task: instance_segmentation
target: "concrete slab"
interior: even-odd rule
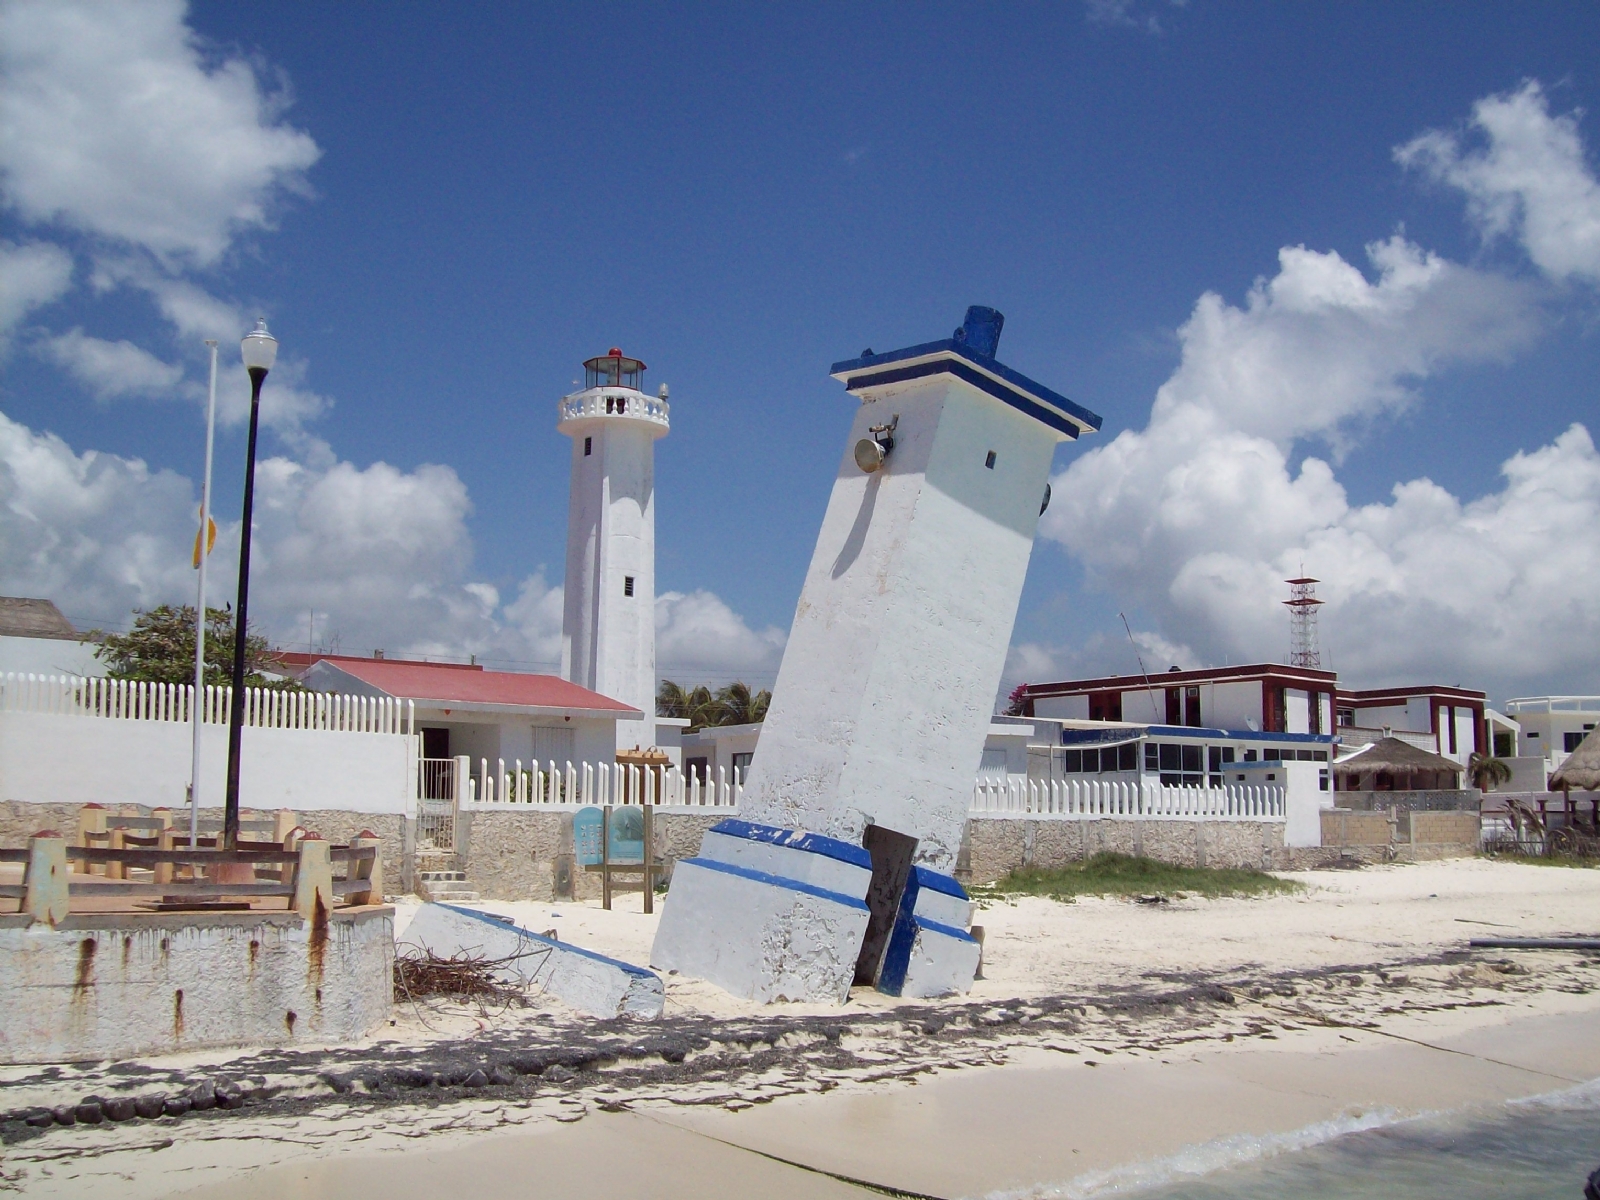
[[[446,904],[423,904],[406,928],[399,949],[403,954],[406,944],[424,947],[440,958],[469,953],[493,960],[506,960],[500,974],[509,985],[538,988],[581,1011],[604,1017],[627,1015],[651,1019],[660,1017],[664,1002],[664,984],[652,971],[525,930],[479,911]]]

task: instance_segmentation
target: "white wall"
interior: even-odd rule
[[[0,675],[9,672],[55,676],[102,676],[106,674],[105,666],[95,657],[96,643],[67,640],[9,636],[0,636]]]
[[[191,766],[192,728],[188,723],[49,714],[0,712],[0,800],[34,803],[125,803],[176,808],[186,805]],[[247,727],[243,730],[240,785],[241,805],[256,809],[337,810],[376,813],[414,813],[416,788],[416,739],[409,735]],[[210,724],[203,729],[201,806],[221,806],[225,790],[227,726]]]
[[[1286,728],[1281,732],[1305,734],[1310,732],[1309,721],[1309,690],[1284,688],[1285,706],[1285,720]]]
[[[1141,689],[1122,692],[1122,711],[1124,721],[1159,724],[1166,724],[1165,689],[1156,688],[1151,690]]]
[[[857,843],[870,822],[918,838],[917,861],[941,871],[954,863],[1025,576],[1057,437],[1053,431],[952,376],[943,374],[867,390],[849,434],[793,624],[743,803],[747,819],[788,828],[806,828]],[[894,450],[883,470],[864,475],[851,456],[856,441],[898,415]],[[994,470],[984,466],[989,450],[997,454]]]
[[[1253,721],[1255,730],[1262,729],[1262,687],[1259,681],[1244,682],[1226,682],[1210,685],[1202,689],[1202,710],[1203,722],[1206,726],[1231,730],[1249,730]]]
[[[1087,696],[1058,696],[1036,699],[1033,706],[1036,715],[1043,718],[1085,720],[1089,719],[1089,704]]]

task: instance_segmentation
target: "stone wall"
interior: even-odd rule
[[[1284,862],[1283,822],[1176,820],[1070,820],[998,816],[969,818],[958,867],[958,877],[973,884],[989,884],[1015,869],[1026,867],[1055,868],[1105,852],[1146,856],[1179,865],[1192,866],[1270,868]]]
[[[573,861],[572,811],[528,809],[463,810],[457,820],[457,849],[471,886],[485,898],[505,900],[549,900],[557,898],[557,874],[568,876],[575,899],[597,898],[602,890],[598,876],[578,869]],[[652,820],[656,855],[670,864],[697,855],[704,830],[733,814],[720,809],[706,812],[656,811]]]
[[[309,923],[293,913],[91,913],[70,915],[55,930],[14,914],[0,915],[0,1063],[114,1059],[236,1045],[322,1045],[359,1039],[387,1020],[392,994],[393,910],[382,905],[338,910]]]
[[[1378,862],[1389,861],[1418,861],[1470,856],[1480,849],[1481,819],[1477,811],[1446,810],[1384,811],[1353,811],[1342,807],[1322,811],[1322,847],[1294,851],[1289,858],[1291,867],[1308,868],[1344,861]]]

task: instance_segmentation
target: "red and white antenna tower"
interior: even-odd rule
[[[1321,659],[1318,641],[1318,609],[1325,602],[1315,597],[1315,585],[1320,581],[1306,576],[1285,581],[1291,586],[1291,598],[1283,602],[1291,609],[1291,635],[1290,666],[1321,669]]]

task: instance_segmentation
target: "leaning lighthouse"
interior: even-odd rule
[[[562,672],[565,679],[640,709],[645,720],[617,722],[617,750],[655,743],[656,658],[655,654],[653,445],[670,430],[666,385],[655,398],[641,391],[645,364],[614,349],[585,362],[585,388],[560,400],[558,429],[573,440],[564,600]]]

